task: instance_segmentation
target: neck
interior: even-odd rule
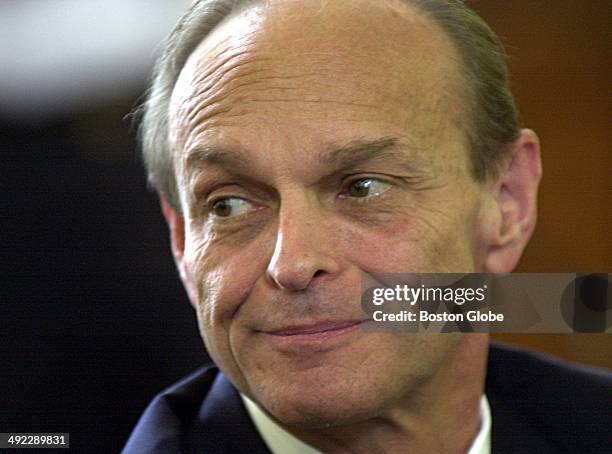
[[[433,377],[422,384],[408,396],[378,417],[345,426],[313,430],[304,430],[286,427],[294,435],[310,445],[326,453],[362,453],[377,452],[381,453],[394,452],[417,453],[426,452],[449,453],[463,453],[467,451],[478,432],[480,424],[480,401],[483,393],[488,344],[488,336],[480,334],[464,334],[456,350],[451,354]]]

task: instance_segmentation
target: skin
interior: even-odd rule
[[[462,452],[470,445],[479,425],[478,403],[483,390],[487,345],[484,335],[381,333],[367,332],[354,325],[365,317],[359,305],[362,272],[509,272],[515,265],[535,226],[535,200],[540,173],[538,138],[529,130],[522,131],[498,180],[478,184],[471,175],[455,75],[461,70],[454,49],[443,32],[411,8],[399,3],[277,0],[242,11],[213,31],[190,56],[175,87],[171,101],[172,137],[181,202],[181,214],[172,208],[161,193],[162,207],[170,229],[173,253],[183,281],[197,313],[202,337],[212,358],[239,390],[251,398],[288,430],[312,445],[329,452],[407,452]]]

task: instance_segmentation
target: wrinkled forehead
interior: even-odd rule
[[[212,126],[230,115],[238,116],[249,113],[249,106],[257,106],[257,112],[264,113],[266,109],[299,111],[301,115],[311,112],[313,117],[351,116],[368,119],[389,117],[409,123],[412,129],[433,127],[431,116],[437,110],[446,117],[455,104],[453,94],[458,64],[453,50],[446,35],[430,20],[401,1],[274,0],[250,5],[223,21],[193,52],[182,71],[174,91],[171,104],[177,135],[188,134],[195,124]],[[418,125],[421,116],[424,124]]]

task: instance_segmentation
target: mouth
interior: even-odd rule
[[[302,347],[307,346],[320,347],[338,342],[347,337],[352,333],[356,331],[363,322],[362,320],[351,320],[353,321],[329,322],[320,322],[316,323],[287,326],[277,330],[267,331],[260,332],[267,340],[280,347]]]

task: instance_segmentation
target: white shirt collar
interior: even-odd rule
[[[479,431],[470,448],[468,449],[467,454],[490,454],[491,450],[491,434],[492,418],[489,404],[485,394],[483,394],[480,401],[480,422],[481,420]]]
[[[321,454],[319,451],[303,442],[284,429],[264,412],[260,407],[247,397],[240,393],[240,395],[256,428],[269,449],[274,454]]]
[[[256,404],[247,397],[240,394],[249,415],[259,433],[271,452],[274,454],[321,454],[319,451],[303,442],[284,429],[271,418]],[[492,419],[489,404],[484,393],[480,402],[480,416],[481,422],[478,434],[472,443],[466,454],[490,454],[491,438],[491,423]]]

